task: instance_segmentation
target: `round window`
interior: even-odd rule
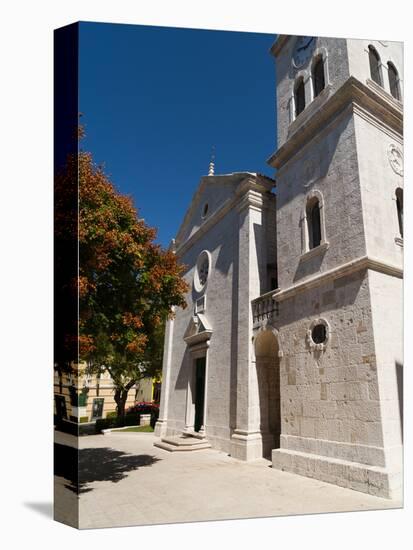
[[[210,257],[210,253],[207,251],[203,251],[199,256],[197,262],[195,271],[194,282],[195,289],[199,292],[203,290],[207,282],[210,271],[210,266],[211,262]]]
[[[311,335],[312,339],[315,344],[321,344],[325,342],[327,338],[327,333],[325,324],[317,324],[317,325],[313,327]]]
[[[326,346],[330,337],[330,329],[329,325],[327,321],[323,319],[315,319],[311,324],[307,332],[307,344],[311,350],[315,350],[322,351],[326,349]]]

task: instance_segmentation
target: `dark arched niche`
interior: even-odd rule
[[[279,448],[280,444],[281,423],[280,402],[280,380],[278,335],[271,330],[264,330],[257,335],[254,343],[256,362],[258,391],[259,407],[259,426],[262,438],[263,446],[263,456],[270,459],[272,449]]]

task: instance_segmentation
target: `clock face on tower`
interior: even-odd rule
[[[316,41],[314,37],[302,36],[297,38],[294,49],[293,56],[293,64],[295,68],[299,68],[303,66],[310,58]]]

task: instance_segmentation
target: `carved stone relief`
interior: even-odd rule
[[[391,144],[388,149],[388,157],[390,165],[395,173],[403,177],[404,171],[404,166],[403,168],[404,163],[403,154],[399,147],[393,144]]]

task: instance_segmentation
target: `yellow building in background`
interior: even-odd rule
[[[56,370],[54,376],[54,407],[55,421],[64,420],[77,423],[89,423],[116,413],[116,403],[114,397],[115,386],[108,372],[106,372],[100,376],[90,375],[80,372],[79,376],[64,374],[60,375]],[[153,378],[144,378],[139,381],[129,390],[125,408],[126,410],[138,402],[160,402],[160,380]]]

